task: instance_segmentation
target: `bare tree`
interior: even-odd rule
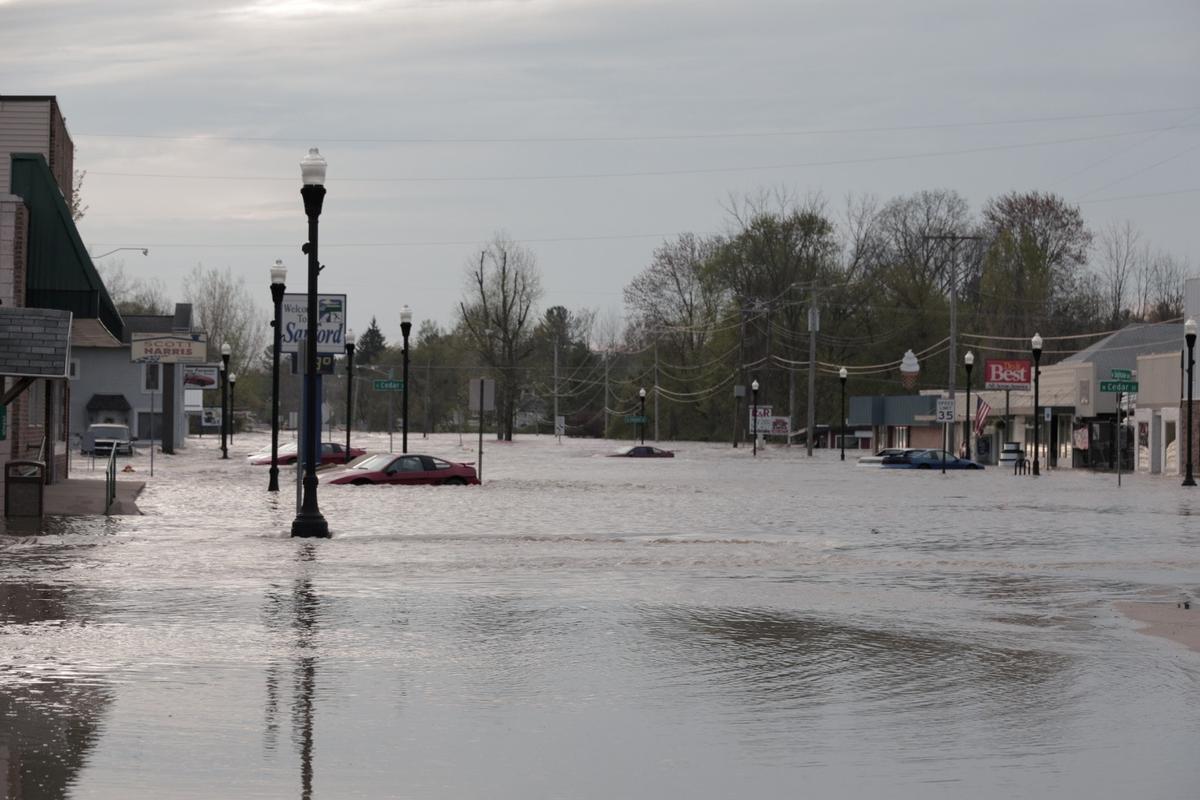
[[[1147,259],[1150,265],[1150,291],[1146,317],[1147,321],[1156,322],[1178,319],[1185,314],[1185,281],[1190,276],[1187,264],[1166,253],[1160,252],[1151,259]]]
[[[470,332],[482,360],[496,371],[500,391],[499,436],[511,441],[517,400],[523,381],[517,366],[533,352],[535,344],[532,335],[537,320],[533,315],[534,307],[541,294],[540,278],[532,252],[520,246],[503,234],[497,234],[475,263],[468,264],[466,296],[460,303],[461,320]]]
[[[1120,324],[1129,306],[1129,294],[1145,265],[1142,261],[1143,250],[1140,245],[1141,234],[1129,220],[1119,224],[1114,221],[1101,232],[1099,274],[1113,327]],[[1144,318],[1146,310],[1144,304],[1137,304],[1132,310],[1135,317]]]
[[[79,222],[84,216],[89,207],[83,204],[81,193],[83,181],[86,175],[86,170],[76,170],[73,175],[72,188],[69,199],[68,204],[71,215],[72,221]]]
[[[632,312],[636,326],[647,335],[664,337],[671,345],[680,363],[690,364],[694,355],[704,349],[718,318],[724,294],[707,275],[707,270],[720,245],[720,239],[700,237],[690,233],[683,233],[675,241],[665,242],[654,251],[650,265],[631,281],[624,290],[625,303]]]
[[[208,335],[210,353],[218,352],[223,344],[229,344],[232,351],[231,370],[238,371],[261,368],[266,349],[266,314],[254,303],[242,277],[235,278],[230,267],[223,271],[198,265],[184,278],[184,295],[193,306],[194,313],[199,325]]]
[[[128,275],[125,270],[123,261],[118,260],[98,267],[103,282],[112,300],[121,314],[146,315],[165,315],[171,313],[172,309],[164,284],[160,278],[141,279]]]

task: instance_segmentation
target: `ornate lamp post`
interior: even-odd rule
[[[407,442],[409,407],[409,364],[410,360],[409,341],[412,324],[412,312],[407,304],[400,309],[400,316],[403,345],[402,352],[402,377],[403,383],[402,406],[402,453],[407,453]]]
[[[316,467],[320,438],[317,383],[318,278],[321,267],[318,260],[318,235],[319,219],[326,191],[324,185],[327,163],[315,147],[301,161],[302,183],[301,192],[308,224],[308,240],[301,250],[308,256],[307,309],[307,330],[304,349],[305,359],[304,385],[305,407],[303,439],[304,445],[304,471],[301,509],[293,521],[291,533],[293,537],[326,537],[330,536],[328,524],[318,507]]]
[[[234,426],[233,421],[235,401],[236,374],[232,373],[229,376],[229,412],[230,416],[229,429],[229,444],[232,445],[234,436]]]
[[[1185,479],[1182,483],[1183,486],[1196,486],[1193,471],[1193,396],[1194,374],[1194,348],[1197,336],[1197,322],[1190,317],[1184,325],[1187,348],[1187,413],[1186,417],[1187,437],[1187,455]]]
[[[272,362],[272,413],[271,464],[269,472],[269,482],[268,491],[279,491],[278,473],[279,396],[281,333],[281,306],[286,287],[286,278],[287,270],[282,261],[277,259],[270,270],[271,282],[270,286],[274,312],[272,323],[273,333]]]
[[[347,356],[347,384],[346,429],[346,444],[345,463],[349,463],[351,459],[350,453],[351,443],[352,415],[352,400],[354,376],[354,354],[356,338],[352,330],[346,334],[345,345]]]
[[[227,343],[223,343],[221,350],[221,358],[220,369],[222,381],[221,434],[221,441],[222,459],[228,459],[228,387],[229,365],[231,354],[231,346]]]
[[[1042,353],[1043,339],[1036,332],[1031,341],[1031,346],[1034,364],[1034,456],[1032,474],[1035,476],[1040,475],[1040,419],[1041,415],[1039,399],[1040,369],[1040,358]]]
[[[641,422],[639,423],[640,429],[640,443],[644,446],[645,436],[645,407],[646,391],[644,387],[639,389],[640,411]]]
[[[971,377],[974,360],[974,354],[969,350],[964,357],[964,362],[967,380],[966,385],[966,431],[964,437],[966,448],[966,459],[971,460],[971,441],[972,437],[971,414],[972,409],[971,404]]]
[[[841,445],[840,460],[845,461],[846,412],[846,398],[845,394],[848,371],[843,365],[839,370],[839,376],[841,388],[841,437],[840,435]]]
[[[756,457],[757,453],[758,426],[757,419],[757,400],[759,388],[759,382],[755,379],[751,383],[752,399],[751,432],[753,441],[752,450],[752,455]]]

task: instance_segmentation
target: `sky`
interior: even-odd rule
[[[1051,190],[1078,204],[1094,229],[1129,220],[1153,246],[1200,266],[1200,4],[1192,0],[833,1],[769,0],[123,0],[0,0],[0,94],[55,94],[76,146],[75,168],[84,170],[82,237],[93,254],[128,246],[99,263],[122,262],[127,275],[162,279],[172,300],[182,300],[182,277],[198,264],[235,271],[269,308],[269,267],[278,258],[289,267],[289,291],[305,291],[299,159],[315,145],[329,162],[320,238],[322,292],[346,292],[350,327],[361,333],[375,316],[388,340],[399,339],[399,307],[408,303],[417,319],[452,325],[469,263],[498,231],[525,245],[536,255],[544,292],[541,304],[593,309],[610,318],[623,314],[622,288],[647,265],[656,246],[680,233],[729,231],[729,201],[766,188],[821,195],[838,215],[848,195],[871,194],[882,200],[926,189],[954,189],[978,211],[988,198],[1010,191]]]

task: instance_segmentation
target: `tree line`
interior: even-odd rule
[[[849,394],[904,393],[895,365],[910,348],[922,361],[919,388],[944,387],[951,373],[948,342],[952,314],[960,333],[958,357],[973,347],[979,357],[1027,356],[1029,337],[1084,334],[1182,316],[1188,263],[1152,247],[1132,223],[1114,223],[1096,232],[1078,208],[1054,193],[1013,192],[988,199],[977,212],[954,190],[923,191],[882,201],[868,196],[850,197],[836,209],[822,197],[774,190],[726,201],[727,230],[714,234],[684,233],[657,246],[644,268],[624,288],[625,317],[559,306],[540,308],[541,277],[533,251],[501,233],[464,263],[462,296],[450,327],[422,321],[410,341],[409,432],[459,430],[473,426],[468,414],[467,381],[485,374],[497,383],[497,413],[487,424],[506,440],[517,430],[552,432],[556,407],[570,435],[632,437],[633,429],[624,418],[641,410],[640,388],[647,391],[646,408],[663,439],[726,439],[745,424],[734,417],[734,388],[759,381],[758,399],[801,427],[808,410],[807,372],[816,370],[815,418],[829,424],[840,417],[837,369],[847,366]],[[241,354],[238,408],[269,420],[270,366],[267,319],[232,273],[196,267],[184,289],[212,343],[236,339]],[[401,374],[402,343],[387,341],[374,320],[358,341],[355,426],[379,430],[399,426],[399,399],[370,391],[369,380]],[[165,295],[118,275],[110,290],[120,309],[145,310]],[[345,371],[341,368],[327,390],[335,417],[344,418]],[[298,389],[285,392],[284,411],[292,410]],[[961,363],[953,367],[963,385]]]

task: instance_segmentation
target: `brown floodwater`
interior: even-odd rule
[[[512,445],[487,441],[483,487],[321,487],[318,498],[335,536],[322,542],[290,539],[295,488],[269,495],[266,469],[244,463],[268,438],[240,435],[227,462],[207,436],[177,456],[135,457],[133,478],[148,480],[139,518],[47,519],[39,529],[11,526],[0,542],[0,796],[27,798],[395,797],[444,798],[1010,797],[1179,798],[1196,793],[1200,655],[1138,633],[1110,608],[1114,599],[1174,596],[1200,587],[1200,495],[1170,479],[1059,472],[1032,479],[997,470],[942,476],[859,467],[834,452],[771,448],[755,460],[748,449],[686,442],[672,461],[605,458],[614,443],[525,438]],[[409,450],[474,461],[471,438],[411,437]],[[388,449],[387,436],[361,437],[373,451]],[[76,476],[95,474],[77,457]]]

